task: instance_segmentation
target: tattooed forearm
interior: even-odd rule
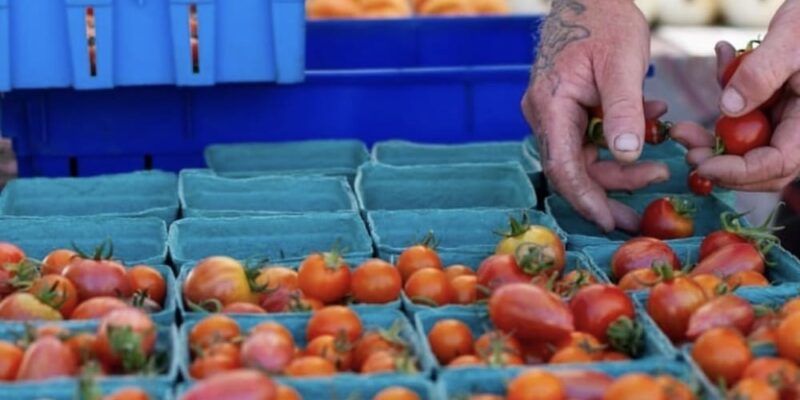
[[[539,79],[546,79],[550,85],[550,92],[554,95],[557,91],[561,82],[561,78],[554,67],[558,55],[571,44],[590,37],[592,32],[585,26],[575,21],[576,17],[580,16],[587,10],[582,0],[553,0],[552,9],[543,26],[537,53],[537,57],[532,69],[531,85]]]

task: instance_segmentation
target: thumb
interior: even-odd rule
[[[795,52],[786,47],[784,43],[791,43],[796,39],[788,37],[781,31],[775,31],[773,35],[768,35],[764,42],[750,53],[746,53],[740,65],[723,91],[720,102],[722,112],[729,116],[736,117],[749,113],[763,104],[780,89],[792,74],[795,69],[794,61],[797,57],[791,57]]]
[[[634,57],[617,57],[609,65],[607,70],[598,81],[598,88],[600,92],[604,115],[603,124],[604,135],[609,149],[617,160],[623,162],[632,162],[637,160],[641,153],[644,140],[645,121],[642,88],[647,66],[634,61]]]

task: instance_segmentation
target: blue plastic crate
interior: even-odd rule
[[[765,275],[773,285],[777,285],[800,282],[800,260],[779,245],[770,250],[766,256],[767,260],[774,264],[766,266]],[[613,255],[619,247],[619,243],[594,246],[590,246],[583,249],[583,253],[587,255],[593,267],[598,270],[609,279],[612,279],[611,262]],[[687,242],[671,242],[670,245],[680,260],[687,265],[694,265],[697,261],[700,244],[699,240],[693,243]],[[615,278],[615,282],[619,279]]]
[[[355,140],[309,140],[305,141],[265,143],[246,143],[209,146],[205,152],[206,163],[216,174],[232,177],[245,177],[275,174],[310,174],[354,176],[358,167],[368,160],[369,156],[365,144]]]
[[[85,178],[34,178],[13,180],[6,187],[0,196],[0,215],[9,216],[109,216],[132,217],[158,217],[169,223],[177,217],[178,211],[177,178],[175,174],[157,171],[147,171],[127,174],[108,175]]]
[[[218,83],[249,82],[295,83],[303,80],[305,35],[304,0],[244,0],[233,3],[220,0],[124,1],[102,0],[32,1],[20,0],[3,0],[0,6],[0,45],[0,90],[69,87],[80,89],[103,89],[129,85],[212,85]],[[190,41],[190,8],[196,6],[199,68],[195,71]],[[87,13],[91,6],[93,13],[96,50],[96,69],[91,67],[87,30]]]
[[[172,325],[167,326],[157,326],[157,336],[155,351],[166,354],[165,370],[162,374],[143,376],[135,376],[113,375],[98,378],[98,382],[113,385],[144,385],[155,388],[161,388],[172,385],[178,377],[180,357],[177,327]],[[0,393],[4,393],[8,390],[22,390],[26,389],[39,390],[45,382],[47,386],[56,387],[63,385],[74,384],[78,378],[63,377],[42,381],[0,382]],[[23,337],[27,328],[26,325],[20,324],[0,326],[0,340],[15,341]],[[73,332],[97,332],[99,321],[70,321],[58,324]],[[53,325],[51,321],[45,322],[35,322],[29,325],[35,326],[44,325]]]
[[[180,316],[182,321],[195,321],[211,315],[207,312],[199,311],[189,309],[183,296],[183,287],[190,272],[196,266],[195,262],[182,265],[178,277],[174,282],[175,301],[176,307]],[[401,309],[402,300],[399,298],[388,303],[378,304],[367,304],[348,302],[348,306],[357,310],[375,311],[388,310],[393,311]],[[360,259],[353,259],[347,256],[346,261],[352,270],[358,267],[364,261]],[[309,316],[313,311],[305,312],[277,313],[269,313],[270,316],[280,315]],[[298,268],[300,261],[287,263],[279,263],[281,265],[292,268]],[[250,314],[228,314],[232,316],[241,316],[246,317]]]
[[[291,177],[279,176],[234,179],[217,176],[205,170],[187,170],[180,172],[179,193],[183,217],[216,217],[249,215],[298,214],[309,212],[332,212],[343,211],[358,212],[358,207],[354,193],[345,179],[340,177],[304,176]]]
[[[441,374],[437,382],[437,388],[442,399],[452,399],[461,398],[474,394],[493,394],[504,395],[509,382],[527,369],[523,368],[486,369],[461,369],[446,371]],[[608,363],[600,364],[549,366],[543,368],[548,371],[595,371],[605,373],[615,378],[632,373],[644,373],[652,375],[670,375],[681,380],[700,392],[700,399],[714,399],[721,398],[712,395],[687,364],[679,361],[655,358],[655,359],[637,361],[622,363]]]
[[[389,329],[396,321],[400,322],[400,337],[408,342],[411,354],[418,357],[419,377],[427,377],[431,375],[432,366],[423,352],[423,347],[420,339],[412,324],[399,311],[391,310],[370,311],[361,309],[357,311],[362,323],[364,332],[377,329]],[[251,316],[239,316],[235,317],[243,333],[248,332],[252,328],[260,323],[267,321],[275,321],[287,328],[292,334],[296,345],[301,348],[306,348],[306,329],[310,316],[295,314],[283,314],[257,317]],[[190,351],[187,344],[189,332],[199,321],[194,320],[183,324],[180,329],[180,347],[176,348],[180,358],[180,367],[184,380],[189,381],[194,380],[189,373],[190,361]],[[375,377],[382,376],[389,377],[404,376],[401,374],[389,373],[387,374],[376,374]],[[336,378],[358,375],[354,373],[340,373]]]
[[[584,247],[628,240],[633,237],[629,234],[618,230],[605,234],[593,223],[581,217],[564,198],[557,195],[551,195],[545,201],[545,208],[548,213],[553,216],[559,225],[568,234],[569,248],[578,250]],[[697,209],[694,219],[694,236],[683,240],[702,237],[720,228],[720,215],[725,212],[735,211],[715,195],[704,197],[682,194],[693,201]],[[637,213],[641,214],[650,202],[670,194],[646,193],[629,195],[612,193],[608,196],[633,208]]]
[[[71,400],[80,399],[79,394],[79,386],[77,382],[72,381],[55,384],[45,384],[33,385],[26,387],[7,387],[2,389],[4,398],[20,400],[40,400],[44,399],[55,400]],[[142,389],[150,396],[150,400],[173,400],[173,388],[172,384],[163,384],[155,383],[145,380],[138,382],[132,380],[129,382],[107,382],[97,381],[97,385],[103,395],[110,395],[122,389],[131,388],[137,388]]]
[[[128,265],[141,264],[162,264],[166,261],[167,251],[166,241],[167,231],[164,221],[154,218],[73,217],[0,217],[0,240],[14,243],[21,247],[29,257],[40,260],[52,251],[61,248],[71,249],[73,242],[82,250],[90,251],[110,239],[114,246],[114,256]]]
[[[464,264],[476,269],[482,259],[493,253],[497,244],[502,238],[499,233],[508,231],[510,215],[519,221],[523,214],[527,214],[532,224],[544,225],[554,230],[566,242],[566,236],[550,216],[534,210],[494,209],[468,210],[414,210],[372,211],[367,214],[367,220],[373,240],[377,248],[379,257],[390,261],[399,256],[403,250],[421,240],[431,231],[437,240],[437,250],[445,265]],[[468,263],[465,258],[478,261]]]
[[[189,218],[178,221],[170,227],[168,243],[172,260],[177,266],[192,261],[198,261],[210,256],[225,255],[240,259],[261,259],[268,258],[273,262],[289,262],[301,260],[311,253],[330,250],[336,245],[343,249],[347,258],[370,258],[373,252],[372,243],[363,220],[355,213],[310,213],[302,215],[268,216],[264,217],[200,218]]]
[[[518,163],[507,164],[462,164],[431,166],[410,166],[398,167],[379,164],[366,164],[360,168],[356,178],[355,189],[361,208],[368,211],[381,210],[436,209],[495,208],[507,209],[511,208],[528,209],[536,206],[536,197],[532,184]]]

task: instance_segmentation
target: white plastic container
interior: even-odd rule
[[[550,11],[552,0],[508,0],[512,13],[517,14],[545,14]]]
[[[689,25],[693,26],[709,24],[715,20],[718,14],[719,8],[718,0],[659,0],[659,7],[658,14],[660,22],[669,25]],[[742,1],[740,0],[731,0],[734,1]]]
[[[741,27],[767,27],[775,13],[784,1],[782,0],[720,0],[723,14],[728,24]]]

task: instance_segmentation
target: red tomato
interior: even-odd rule
[[[231,303],[223,307],[224,308],[220,311],[225,314],[266,314],[267,312],[262,308],[258,305],[252,303],[240,302],[235,303]]]
[[[763,274],[765,270],[764,258],[755,246],[749,243],[736,243],[721,248],[699,262],[692,271],[690,275],[695,276],[701,274],[714,274],[724,279],[736,273],[743,271],[754,271]]]
[[[631,299],[618,287],[611,285],[594,284],[583,288],[574,295],[570,302],[570,308],[574,318],[575,328],[579,331],[588,333],[604,343],[609,340],[609,328],[613,326],[622,318],[626,318],[632,322],[635,318],[634,306]],[[619,340],[624,338],[615,338]]]
[[[351,287],[351,276],[349,267],[338,253],[332,252],[330,253],[315,253],[306,258],[300,266],[298,274],[299,287],[305,295],[316,299],[326,304],[332,304],[340,301],[346,297],[350,291]]]
[[[761,110],[755,110],[741,117],[733,117],[723,116],[717,121],[715,131],[716,135],[719,140],[719,145],[724,154],[742,156],[754,149],[761,147],[768,146],[770,142],[772,134],[770,122]]]
[[[15,245],[11,243],[5,242],[0,242],[0,268],[6,264],[16,264],[20,263],[25,260],[26,256],[24,252],[20,248]]]
[[[481,263],[477,272],[477,280],[479,286],[487,289],[492,292],[507,284],[518,283],[527,283],[531,281],[531,276],[524,273],[518,265],[513,255],[495,255],[487,258]]]
[[[245,370],[238,370],[220,374],[199,382],[192,386],[183,396],[182,400],[224,400],[228,399],[247,400],[256,400],[275,399],[277,394],[276,384],[266,375],[257,371]]]
[[[189,273],[183,287],[183,294],[186,300],[192,303],[200,305],[212,300],[219,301],[223,306],[234,302],[255,302],[254,295],[251,288],[253,286],[243,265],[234,259],[227,257],[209,257],[197,264]]]
[[[154,323],[146,313],[134,308],[128,308],[114,311],[104,317],[98,329],[96,349],[99,357],[104,364],[112,368],[122,367],[125,372],[137,371],[146,365],[147,359],[154,351],[156,339],[156,329]]]
[[[371,400],[420,400],[420,397],[414,391],[407,388],[401,387],[390,387],[385,389],[384,389],[375,395]]]
[[[691,279],[684,276],[673,277],[667,276],[664,281],[658,284],[651,289],[647,302],[647,310],[653,319],[669,338],[675,342],[679,342],[685,339],[689,321],[693,313],[707,301],[703,288]]]
[[[0,381],[11,381],[15,380],[23,358],[24,353],[22,349],[12,343],[5,341],[0,341]]]
[[[677,271],[681,269],[681,262],[670,246],[661,240],[647,237],[640,237],[629,240],[620,246],[612,256],[611,265],[612,274],[618,281],[630,272],[639,269],[649,269],[655,264],[665,264],[671,266],[673,270]]]
[[[121,297],[126,298],[130,296],[132,292],[130,284],[127,277],[127,273],[123,265],[113,260],[77,258],[63,270],[63,276],[70,280],[74,285],[77,290],[80,301],[84,301],[96,297]]]
[[[501,288],[492,295],[489,302],[489,314],[490,318],[497,328],[506,332],[512,333],[522,341],[553,341],[558,340],[570,334],[574,329],[573,317],[567,305],[555,295],[535,286],[526,284],[511,284]]]
[[[25,352],[16,377],[17,381],[44,380],[59,377],[74,377],[78,372],[78,360],[70,348],[60,340],[52,336],[46,336],[36,340],[29,346]]]
[[[95,351],[97,339],[96,335],[92,333],[83,332],[72,336],[64,342],[73,352],[83,364],[85,361],[96,359],[96,351]]]
[[[589,400],[602,399],[604,394],[614,381],[612,377],[604,373],[596,371],[588,370],[583,371],[579,370],[563,370],[552,372],[564,385],[566,389],[566,398],[573,400]]]
[[[166,296],[166,281],[159,271],[151,267],[143,265],[135,266],[128,270],[128,277],[132,291],[135,293],[142,293],[162,306]]]
[[[692,350],[692,357],[698,365],[706,374],[712,382],[719,382],[722,378],[726,384],[732,385],[739,381],[745,369],[752,359],[752,353],[744,337],[737,330],[730,328],[714,328],[702,334],[696,341]]]
[[[566,399],[566,388],[560,379],[552,373],[539,370],[530,370],[521,374],[512,380],[508,385],[506,398],[509,400],[517,400],[540,399],[547,400],[551,399],[555,400]]]
[[[237,322],[228,316],[216,314],[205,318],[197,323],[189,332],[189,343],[190,347],[203,349],[211,346],[217,343],[229,342],[241,336],[241,331]]]
[[[276,266],[273,266],[262,269],[255,281],[256,285],[266,288],[259,296],[258,304],[269,313],[276,313],[289,311],[291,303],[292,297],[299,289],[298,275],[296,271],[286,267]]]
[[[402,287],[402,279],[399,271],[391,264],[382,260],[374,259],[365,262],[358,267],[353,273],[352,278],[352,293],[354,300],[362,303],[373,304],[381,304],[391,302],[399,298]]]
[[[645,127],[645,143],[653,145],[657,145],[663,143],[668,137],[671,124],[662,122],[656,119],[647,119]]]
[[[668,197],[664,197],[651,202],[643,212],[640,225],[640,231],[642,235],[664,240],[691,237],[694,233],[694,226],[693,217],[695,209],[691,200],[684,198],[676,197],[672,198]]]
[[[79,304],[75,309],[70,316],[70,319],[75,320],[99,319],[104,317],[112,312],[116,310],[123,309],[130,307],[126,302],[114,297],[95,297]]]
[[[59,249],[53,251],[46,256],[42,262],[41,271],[42,275],[48,275],[52,274],[57,275],[62,275],[63,269],[75,259],[79,257],[77,253],[71,250],[63,249]]]
[[[284,372],[288,377],[296,378],[301,377],[318,377],[334,375],[337,371],[335,366],[328,360],[324,358],[316,356],[300,356],[302,357],[295,358],[287,367]]]
[[[436,357],[441,364],[445,365],[459,356],[472,354],[473,350],[473,336],[471,331],[467,325],[460,321],[455,319],[445,319],[437,322],[432,328],[428,334],[427,338],[433,352]]]
[[[242,367],[239,359],[222,354],[207,354],[193,360],[189,368],[189,372],[192,377],[196,379],[204,379],[238,369]]]
[[[56,275],[45,275],[33,282],[32,286],[27,291],[34,295],[43,303],[59,311],[65,319],[70,317],[78,303],[78,295],[77,290],[73,284],[69,280],[62,276]]]
[[[739,332],[745,335],[749,333],[755,320],[755,313],[751,304],[740,297],[733,295],[725,295],[711,300],[697,309],[690,318],[686,335],[690,340],[694,340],[705,332],[711,329],[721,327],[728,327],[737,329]]]
[[[702,196],[708,196],[712,193],[713,189],[713,183],[708,179],[700,176],[696,170],[693,170],[688,177],[688,186],[691,192],[697,195]]]
[[[351,350],[353,346],[344,338],[338,338],[332,335],[323,335],[317,337],[308,343],[305,351],[305,355],[310,356],[318,356],[326,359],[336,366],[337,370],[344,372],[349,371],[352,367],[353,354]]]
[[[432,306],[443,306],[451,303],[453,299],[453,293],[452,288],[445,274],[442,270],[430,268],[425,268],[414,273],[406,282],[404,288],[406,294],[412,301]]]
[[[310,341],[322,335],[344,335],[350,343],[355,343],[361,336],[363,331],[363,327],[359,317],[352,309],[342,306],[329,306],[313,313],[308,323],[306,331],[306,339]]]
[[[426,240],[421,244],[410,247],[406,249],[402,252],[397,260],[397,268],[402,276],[403,282],[410,278],[413,274],[419,270],[427,268],[442,269],[443,267],[440,257],[430,242],[430,240]]]
[[[54,321],[63,319],[62,315],[55,309],[43,303],[32,294],[19,292],[10,295],[0,302],[0,320],[22,321],[43,320],[49,320]]]
[[[288,339],[283,335],[276,333],[262,332],[249,336],[242,345],[241,352],[241,361],[244,366],[248,368],[265,371],[269,373],[278,373],[287,367],[294,357],[295,353],[294,341]]]
[[[734,233],[723,230],[718,230],[707,235],[703,240],[700,247],[698,256],[701,261],[721,248],[731,244],[744,243],[749,243],[746,239]]]

